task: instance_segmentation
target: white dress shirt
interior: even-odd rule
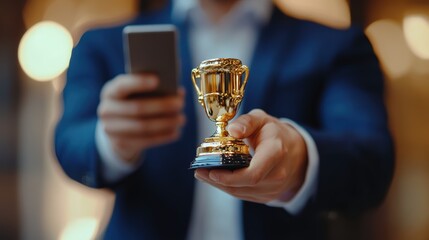
[[[180,21],[188,20],[190,24],[189,38],[193,66],[198,66],[202,60],[221,57],[240,58],[245,65],[249,65],[256,45],[260,28],[267,23],[271,15],[272,5],[271,0],[240,0],[228,14],[215,24],[211,23],[200,6],[198,0],[175,0],[173,4],[173,17]],[[193,210],[188,235],[188,240],[204,240],[227,239],[236,240],[243,239],[241,216],[241,201],[227,194],[220,190],[200,181],[196,181]],[[309,163],[304,184],[292,200],[288,202],[275,201],[267,202],[267,206],[282,207],[291,214],[298,214],[315,191],[318,171],[318,154],[316,146],[310,135],[302,128],[292,121],[287,119],[282,119],[285,123],[293,126],[303,137],[307,146]],[[103,163],[103,174],[106,181],[116,181],[134,171],[139,166],[131,166],[122,161],[113,151],[109,141],[99,122],[96,131],[96,144]],[[195,100],[195,105],[197,116],[197,129],[200,143],[206,137],[211,135],[215,129],[214,124],[207,118],[201,105]]]

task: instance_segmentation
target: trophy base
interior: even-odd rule
[[[191,164],[190,169],[206,168],[215,169],[228,169],[232,170],[247,167],[249,166],[252,157],[248,154],[207,154],[209,155],[204,155],[196,157],[194,161]]]

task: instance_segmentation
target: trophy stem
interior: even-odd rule
[[[229,134],[226,129],[226,127],[228,124],[228,122],[216,122],[216,126],[217,126],[215,133],[214,132],[213,137],[228,137],[229,135]]]

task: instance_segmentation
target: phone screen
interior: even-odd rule
[[[141,94],[144,96],[148,96],[171,95],[177,92],[178,71],[177,46],[177,31],[174,25],[166,24],[161,24],[157,25],[134,25],[126,26],[123,31],[124,41],[125,68],[126,72],[135,74],[142,73],[153,73],[159,75],[160,83],[158,87],[154,92]]]

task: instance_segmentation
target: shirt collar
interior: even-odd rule
[[[257,22],[261,24],[264,24],[268,22],[271,15],[273,4],[271,0],[240,0],[237,4],[231,11],[228,15],[233,14],[248,14],[252,15]],[[179,21],[183,21],[189,18],[193,11],[198,13],[196,14],[202,14],[202,10],[199,3],[199,0],[172,0],[173,8],[172,13],[173,19]]]

